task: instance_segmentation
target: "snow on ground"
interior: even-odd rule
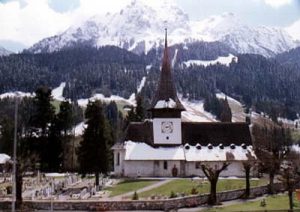
[[[173,60],[172,58],[172,62],[171,65],[172,63],[172,67],[174,67],[176,62],[177,57],[178,49],[176,49],[174,55]]]
[[[10,92],[4,93],[0,95],[0,99],[8,98],[21,97],[21,98],[26,97],[34,97],[34,94],[32,93],[27,93],[19,91],[14,91],[16,92]]]
[[[219,57],[215,60],[189,60],[185,62],[182,62],[188,67],[189,67],[193,65],[200,65],[205,66],[205,67],[210,65],[214,65],[218,63],[228,66],[232,61],[234,58],[237,62],[238,58],[237,57],[231,54],[227,55],[229,56],[223,57]]]
[[[227,97],[228,103],[231,109],[232,113],[232,122],[245,122],[246,115],[244,111],[243,105],[238,101],[228,96]],[[217,93],[216,96],[219,99],[225,99],[225,96],[227,96],[223,93]]]
[[[137,93],[140,93],[145,84],[146,80],[146,77],[144,76],[141,81],[140,84],[137,89]]]
[[[117,95],[111,95],[110,97],[106,97],[102,94],[96,94],[89,98],[85,99],[80,99],[77,101],[79,106],[84,107],[86,107],[89,101],[93,101],[98,100],[109,103],[109,102],[113,101],[120,102],[120,101],[125,103],[126,104],[135,106],[136,104],[135,93],[132,93],[130,97],[127,99],[124,98]],[[137,92],[139,93],[142,89],[144,86],[146,81],[146,77],[143,77],[140,83],[137,88]]]
[[[278,117],[277,119],[278,121],[283,123],[283,125],[288,127],[295,128],[296,128],[297,125],[299,129],[300,123],[300,119],[292,120],[286,118]]]
[[[152,65],[147,65],[146,68],[147,72],[148,71],[152,68]]]
[[[85,99],[79,99],[78,101],[78,105],[82,107],[86,107],[89,101],[93,101],[100,100],[104,102],[119,101],[123,101],[129,103],[127,104],[131,104],[133,103],[128,100],[130,99],[126,99],[122,97],[115,95],[111,95],[110,97],[106,97],[102,94],[97,94],[93,95],[91,98]]]
[[[65,99],[63,96],[63,91],[65,87],[66,83],[64,82],[62,82],[59,86],[59,87],[53,89],[52,92],[53,99],[60,101],[64,101]]]
[[[188,122],[217,122],[217,121],[214,116],[210,113],[204,110],[204,101],[195,101],[197,100],[191,101],[186,100],[188,99],[182,99],[181,97],[181,102],[185,108],[187,110],[182,112],[182,120]]]
[[[75,126],[75,136],[79,136],[83,135],[83,133],[85,129],[87,126],[84,122],[82,122],[78,124]]]
[[[55,177],[53,178],[60,177],[64,177],[68,175],[69,174],[63,173],[45,173],[45,176],[48,177]]]

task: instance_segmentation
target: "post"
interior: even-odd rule
[[[16,206],[16,174],[17,152],[17,129],[18,123],[17,125],[18,113],[18,97],[16,97],[15,105],[14,124],[14,136],[13,153],[13,165],[12,184],[13,188],[12,195],[12,212],[15,212]]]

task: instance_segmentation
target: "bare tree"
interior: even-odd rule
[[[243,196],[243,198],[249,198],[250,194],[250,179],[251,169],[252,171],[255,165],[256,165],[256,161],[257,161],[256,157],[249,152],[245,154],[247,155],[248,160],[243,162],[243,166],[245,174],[246,185],[245,192]]]
[[[203,172],[208,179],[210,183],[210,195],[208,200],[208,204],[213,205],[214,205],[218,203],[217,198],[217,184],[219,177],[220,173],[227,168],[230,164],[231,163],[225,162],[224,161],[220,168],[217,164],[215,167],[210,167],[209,165],[205,164],[201,164],[201,167]]]
[[[293,191],[294,191],[297,184],[299,184],[300,180],[300,169],[299,171],[300,165],[300,157],[299,153],[292,151],[291,151],[286,157],[284,161],[282,162],[280,171],[280,175],[279,179],[284,185],[286,190],[288,191],[289,203],[290,210],[293,210]]]
[[[274,194],[274,182],[275,176],[278,172],[280,168],[280,165],[286,152],[286,148],[290,143],[290,135],[288,131],[284,128],[278,125],[274,124],[270,124],[262,126],[254,125],[252,131],[255,152],[260,161],[261,170],[267,172],[269,175],[269,193]]]

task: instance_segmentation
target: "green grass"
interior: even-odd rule
[[[300,131],[298,130],[293,131],[291,132],[292,140],[296,142],[299,141],[300,141]]]
[[[59,111],[60,106],[61,102],[57,100],[53,100],[52,102],[51,100],[51,104],[54,106],[55,110],[55,113],[58,113]]]
[[[110,197],[111,197],[123,194],[130,192],[132,192],[145,187],[153,184],[159,181],[149,180],[126,180],[122,182],[121,182],[115,186],[110,188],[108,188],[105,190],[111,191]]]
[[[158,187],[151,190],[140,193],[139,196],[141,197],[162,196],[168,196],[170,195],[172,191],[176,193],[185,193],[186,195],[190,195],[191,193],[192,188],[196,188],[199,194],[208,193],[210,189],[210,185],[208,181],[204,181],[187,179],[177,179]],[[218,192],[223,191],[239,189],[241,189],[245,188],[245,180],[243,179],[223,179],[218,182],[217,186],[217,190]],[[254,187],[267,184],[267,180],[263,179],[259,179],[261,180],[251,180],[251,187]]]
[[[202,210],[200,211],[211,212],[224,212],[245,211],[256,211],[277,210],[286,211],[289,207],[289,203],[288,196],[286,195],[276,195],[272,196],[269,196],[265,198],[266,206],[264,207],[260,206],[261,202],[261,200],[254,201],[242,202],[237,204],[221,207],[223,206],[207,209]],[[298,209],[297,212],[300,208],[300,203],[295,197],[294,200],[294,209]]]
[[[7,182],[5,183],[1,183],[0,185],[0,189],[6,189],[6,187],[11,185],[12,184]]]

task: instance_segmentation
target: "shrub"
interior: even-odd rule
[[[198,192],[196,188],[194,187],[192,188],[190,193],[192,194],[190,195],[194,195],[198,194]]]
[[[133,195],[132,200],[138,200],[139,198],[137,192],[135,191]]]
[[[171,191],[169,199],[170,198],[176,198],[177,196],[174,191]]]

